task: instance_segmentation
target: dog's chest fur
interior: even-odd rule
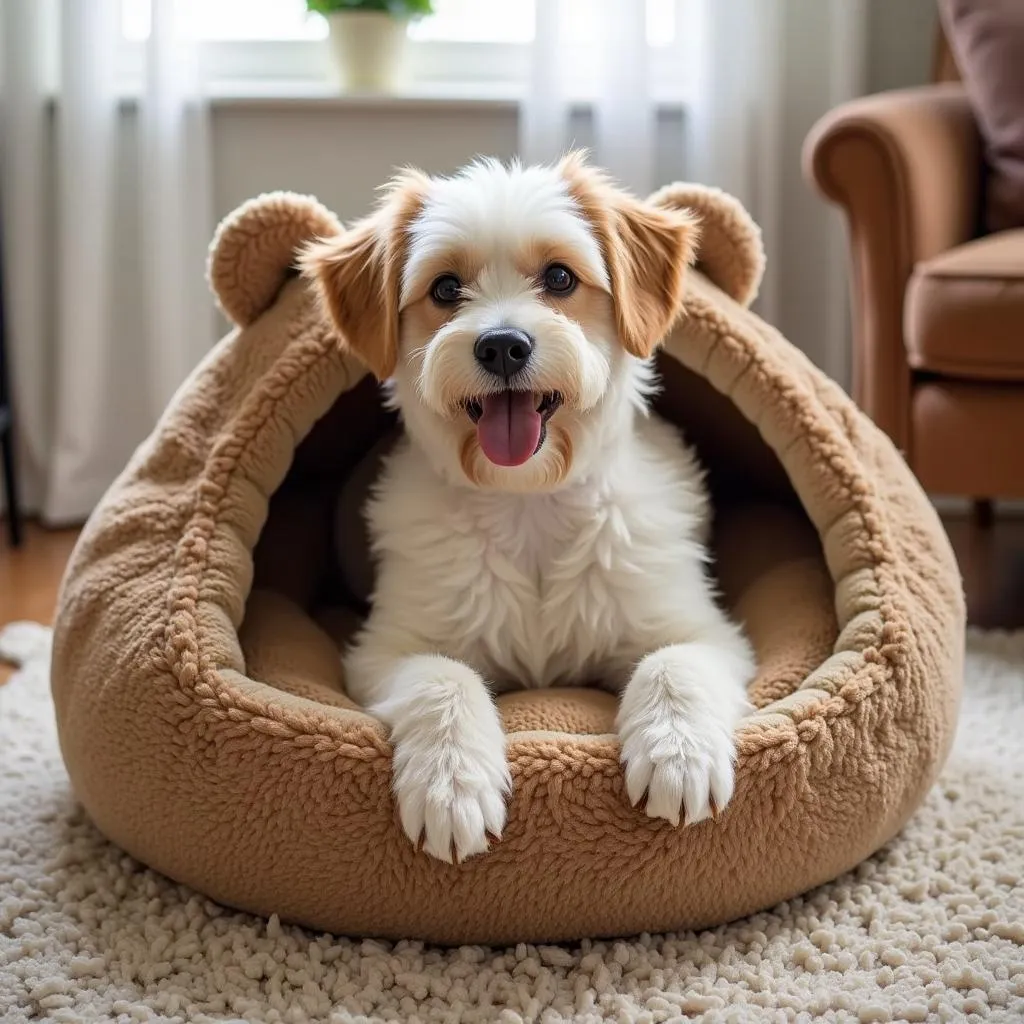
[[[406,441],[392,456],[368,515],[379,567],[371,628],[463,661],[478,670],[496,688],[594,682],[615,686],[623,682],[636,662],[653,647],[676,637],[688,590],[701,584],[706,499],[696,463],[674,430],[658,420],[642,420],[628,444],[618,444],[600,473],[587,481],[545,494],[511,494],[456,488],[442,481]]]

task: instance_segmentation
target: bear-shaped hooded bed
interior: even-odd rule
[[[744,625],[758,656],[752,711],[737,731],[736,793],[722,816],[684,829],[648,817],[626,797],[611,694],[589,689],[530,690],[499,697],[514,786],[503,836],[486,854],[451,865],[417,853],[402,833],[391,794],[391,752],[386,729],[346,697],[338,645],[364,612],[371,568],[356,502],[336,515],[338,489],[365,494],[380,446],[398,428],[363,367],[343,352],[308,283],[293,268],[305,242],[343,230],[332,215],[312,199],[277,193],[247,203],[223,222],[211,252],[211,285],[236,328],[198,367],[92,516],[68,565],[56,620],[52,678],[63,752],[76,793],[99,828],[140,861],[227,904],[341,933],[460,942],[542,941],[706,926],[760,909],[833,878],[879,848],[901,828],[937,775],[954,733],[963,655],[964,614],[959,573],[936,515],[896,450],[837,387],[750,309],[764,261],[756,229],[737,202],[714,190],[676,184],[651,199],[692,209],[702,219],[701,257],[688,282],[684,314],[657,357],[662,386],[655,411],[680,426],[707,468],[715,507],[715,570],[728,608]]]

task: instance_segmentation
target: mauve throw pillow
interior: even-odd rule
[[[1024,0],[939,0],[943,24],[983,136],[990,172],[987,182],[986,223],[991,232],[1024,225]]]

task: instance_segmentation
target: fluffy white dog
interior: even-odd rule
[[[404,831],[429,854],[450,862],[481,853],[502,832],[511,783],[494,692],[509,688],[591,683],[622,690],[617,722],[629,799],[653,817],[695,823],[724,808],[733,793],[734,727],[744,711],[754,658],[742,633],[718,607],[706,571],[709,506],[697,460],[674,428],[648,414],[653,352],[680,312],[684,274],[693,254],[698,229],[690,215],[642,203],[573,154],[552,168],[478,161],[449,179],[407,172],[392,182],[375,213],[343,235],[311,245],[303,259],[345,344],[388,384],[407,431],[387,463],[367,511],[379,571],[370,617],[345,659],[349,693],[390,726],[394,747],[394,789]]]

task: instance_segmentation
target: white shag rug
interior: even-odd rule
[[[48,687],[48,630],[18,623],[0,633],[0,655],[22,664],[22,670],[0,690],[0,1020],[8,1024],[26,1021],[379,1021],[429,1022],[682,1021],[1024,1021],[1024,634],[971,634],[964,704],[957,742],[941,781],[899,838],[858,869],[825,887],[751,918],[705,932],[543,947],[437,949],[414,942],[391,944],[332,937],[230,911],[146,869],[104,841],[74,802],[59,754]]]

